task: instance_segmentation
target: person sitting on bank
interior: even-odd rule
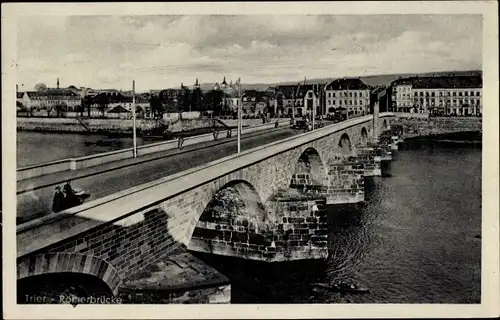
[[[64,195],[59,186],[58,186],[54,189],[56,190],[54,196],[52,210],[55,213],[59,212],[65,209],[64,206],[65,199]]]

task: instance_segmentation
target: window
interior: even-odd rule
[[[352,92],[349,92],[349,97],[352,97]]]
[[[478,90],[476,93],[476,96],[480,96],[480,92]]]
[[[414,96],[418,96],[418,92],[416,92],[415,91]]]
[[[332,105],[335,105],[335,100],[333,100],[332,103]]]
[[[339,100],[339,105],[342,105],[342,100]]]
[[[462,96],[462,92],[458,92],[460,93],[457,95]]]
[[[328,103],[329,105],[332,104],[330,99],[329,101],[328,99]]]
[[[435,97],[435,92],[431,92],[431,96],[434,97]]]
[[[359,94],[359,97],[363,97],[363,95],[361,91]]]
[[[357,92],[355,92],[354,95],[354,97],[357,97]]]
[[[344,100],[344,104],[347,105],[347,103],[348,105],[347,100]]]
[[[453,91],[452,96],[456,97],[456,92],[454,92]]]
[[[420,94],[421,98],[423,95],[423,91],[421,91]]]
[[[354,100],[354,105],[357,105],[357,100]]]
[[[467,91],[463,94],[466,96],[468,96],[468,92]]]
[[[359,104],[362,105],[362,103],[363,105],[362,100],[359,100]]]
[[[329,91],[328,96],[329,97],[331,97],[331,93]]]
[[[333,97],[335,97],[335,92],[333,92]]]
[[[352,100],[349,100],[349,105],[352,105]]]

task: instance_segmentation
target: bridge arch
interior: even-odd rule
[[[105,260],[89,255],[74,253],[49,253],[45,254],[34,255],[22,258],[18,261],[17,268],[17,283],[22,285],[31,282],[32,280],[38,282],[49,279],[65,278],[65,279],[78,277],[81,279],[88,279],[88,282],[84,282],[92,286],[98,286],[97,290],[102,294],[116,295],[122,280],[117,270]],[[24,289],[30,286],[23,285]],[[81,280],[75,283],[81,283]]]
[[[188,249],[197,251],[214,252],[214,247],[206,247],[213,241],[231,241],[235,240],[242,241],[249,240],[240,237],[249,237],[251,233],[259,233],[264,231],[269,227],[267,223],[268,217],[266,208],[253,184],[245,180],[233,180],[218,189],[205,207],[198,219],[195,226],[191,232],[187,235],[186,242]]]
[[[326,168],[324,162],[319,153],[316,149],[312,147],[308,147],[302,152],[294,166],[290,184],[291,187],[299,187],[301,188],[305,186],[319,186],[324,185],[328,178]]]
[[[339,146],[340,154],[343,156],[350,156],[352,153],[352,145],[349,137],[347,133],[343,133],[339,141],[338,148]]]

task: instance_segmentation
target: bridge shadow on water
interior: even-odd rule
[[[205,253],[191,252],[194,255],[229,278],[231,282],[231,304],[257,303],[261,304],[272,303],[313,303],[314,289],[311,284],[315,282],[324,282],[326,266],[326,260],[308,260],[289,262],[276,262],[270,263],[223,256],[210,255]]]

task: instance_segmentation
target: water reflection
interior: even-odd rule
[[[97,134],[91,134],[67,133],[63,134],[53,133],[27,132],[17,132],[17,167],[22,167],[66,158],[77,157],[133,147],[133,142],[132,138],[124,137],[109,137],[105,135]],[[138,137],[137,142],[138,146],[143,144],[143,140]]]
[[[328,206],[329,220],[329,258],[323,262],[300,262],[269,265],[231,258],[209,257],[223,273],[233,280],[232,289],[232,302],[237,303],[470,303],[479,303],[481,294],[481,227],[481,149],[477,147],[452,148],[434,143],[419,143],[403,144],[401,150],[393,154],[393,161],[387,175],[383,177],[366,178],[365,183],[366,201],[364,205]],[[337,293],[314,287],[313,283],[351,280],[369,288],[372,292],[363,295]]]

